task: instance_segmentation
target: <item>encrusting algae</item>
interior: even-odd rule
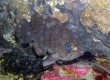
[[[87,26],[91,27],[95,24],[99,25],[98,26],[98,29],[102,31],[102,33],[107,34],[108,34],[108,33],[110,30],[110,17],[109,19],[110,13],[110,4],[109,0],[84,0],[87,4],[88,2],[89,8],[84,11],[81,15],[81,20],[82,24]]]
[[[99,25],[98,26],[98,29],[102,31],[104,34],[108,34],[108,33],[110,30],[110,22],[109,24],[110,20],[109,18],[110,14],[110,11],[106,11],[100,10],[94,11],[90,9],[86,9],[81,15],[81,20],[82,24],[87,26],[91,27],[95,24]]]
[[[68,14],[66,13],[62,13],[59,11],[57,11],[53,13],[53,17],[57,18],[59,20],[63,23],[67,21],[68,21]]]

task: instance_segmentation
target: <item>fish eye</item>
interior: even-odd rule
[[[74,44],[72,43],[67,43],[66,46],[66,51],[69,52],[73,52],[75,47],[74,48]]]

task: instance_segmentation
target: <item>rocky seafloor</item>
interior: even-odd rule
[[[0,0],[0,80],[110,80],[110,26],[109,20],[110,11],[110,1],[108,0]],[[62,35],[63,31],[60,31],[61,27],[66,27],[77,40],[81,43],[84,50],[84,55],[81,56],[74,59],[75,60],[67,61],[59,60],[53,63],[53,64],[46,67],[43,67],[43,61],[51,55],[49,52],[50,50],[44,55],[39,56],[42,52],[42,48],[38,46],[36,47],[34,43],[35,39],[36,35],[35,33],[39,32],[39,36],[42,36],[39,31],[43,32],[44,28],[42,28],[42,26],[50,28],[52,27],[59,26],[57,29],[56,27],[54,31],[48,31],[50,34],[54,35],[57,33],[53,34],[58,30]],[[37,31],[36,28],[40,26],[42,30]],[[59,37],[54,37],[55,41],[56,41],[61,38]],[[24,29],[20,28],[19,24],[24,27]],[[26,19],[26,23],[21,23],[24,19],[24,21],[25,22]],[[47,39],[45,42],[46,42],[48,46],[48,43]],[[69,36],[66,33],[65,34],[65,36]],[[63,40],[61,41],[63,42],[67,39]],[[78,48],[74,48],[75,51]],[[44,44],[39,44],[40,46]],[[49,44],[50,47],[52,45],[50,44]],[[33,41],[30,40],[33,39]],[[54,22],[56,21],[57,23]],[[29,33],[26,32],[28,31]],[[44,35],[43,38],[45,37]],[[53,49],[55,48],[50,48]]]

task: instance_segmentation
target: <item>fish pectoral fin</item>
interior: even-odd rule
[[[40,56],[40,55],[44,55],[46,52],[47,51],[43,49],[38,43],[34,42],[32,43],[30,43],[30,47],[31,45],[34,49],[36,53],[36,54]]]
[[[52,54],[46,58],[43,62],[43,67],[45,67],[54,63],[59,59],[59,55],[57,54]]]

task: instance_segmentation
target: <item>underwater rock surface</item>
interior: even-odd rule
[[[110,1],[108,0],[57,0],[1,0],[0,3],[0,47],[7,48],[6,50],[6,54],[1,54],[1,58],[3,58],[6,60],[3,66],[7,66],[5,65],[8,64],[8,66],[4,68],[6,69],[8,68],[12,69],[13,68],[9,66],[19,67],[19,63],[17,66],[13,65],[17,63],[15,62],[18,57],[17,52],[11,56],[14,59],[10,60],[9,59],[10,64],[7,63],[6,62],[13,51],[15,51],[15,48],[17,48],[17,51],[22,51],[19,53],[24,53],[19,55],[24,57],[20,58],[22,57],[19,58],[21,62],[20,61],[21,65],[23,61],[31,65],[24,65],[23,69],[24,68],[27,69],[28,67],[32,67],[26,73],[30,72],[33,67],[38,69],[38,68],[42,66],[42,61],[38,59],[38,55],[45,55],[43,54],[50,55],[46,58],[49,59],[49,57],[54,60],[52,64],[54,62],[59,59],[64,60],[65,52],[61,45],[62,43],[64,48],[64,46],[65,41],[69,42],[69,43],[66,47],[67,50],[74,49],[75,50],[79,49],[79,50],[78,54],[75,53],[76,56],[74,57],[76,58],[80,56],[80,53],[79,53],[82,49],[83,47],[83,52],[87,51],[90,52],[97,57],[100,55],[107,56],[105,57],[109,62],[110,56],[110,30],[109,26],[110,26],[109,20],[110,10]],[[22,46],[25,45],[29,45],[26,48],[34,49],[36,51],[31,53],[34,54],[34,57],[29,58],[30,55],[32,54],[28,54],[28,59],[26,59],[27,57],[22,55],[29,52],[27,50],[23,50],[24,49]],[[53,58],[51,54],[56,51],[64,54],[63,58],[61,53],[61,55],[53,55],[55,56],[59,56],[59,58],[55,60]],[[11,46],[12,52],[8,53],[7,49],[10,49]],[[77,49],[75,47],[73,48],[73,44],[70,44],[72,42],[74,42],[74,45],[78,47]],[[37,62],[36,60],[41,63],[39,64],[35,63]],[[66,54],[67,57],[71,54]],[[37,67],[34,67],[34,62]],[[74,35],[74,38],[67,38],[69,37],[73,37]],[[47,42],[49,41],[53,41],[53,43],[51,42]],[[47,51],[45,51],[44,47],[45,47]],[[11,62],[12,60],[13,64],[12,66]],[[42,70],[38,72],[42,72]],[[43,37],[40,36],[43,35]],[[90,57],[90,55],[87,56]],[[49,35],[48,37],[46,36]],[[47,45],[49,46],[44,46]],[[49,47],[48,49],[46,48]],[[38,74],[40,73],[35,73]]]
[[[96,5],[98,2],[95,3],[95,2],[90,1],[91,2],[84,0],[72,0],[74,1],[70,0],[71,1],[67,0],[68,1],[62,0],[64,1],[60,0],[56,1],[52,0],[48,1],[49,0],[44,1],[44,0],[41,1],[37,0],[38,1],[32,0],[33,1],[27,0],[26,1],[22,0],[18,1],[14,0],[10,0],[8,1],[1,1],[1,5],[5,6],[4,7],[3,9],[1,6],[2,13],[1,11],[1,16],[5,13],[9,15],[4,15],[4,16],[2,20],[1,22],[3,22],[3,20],[4,19],[8,20],[6,21],[8,22],[6,26],[9,25],[12,27],[11,29],[13,29],[13,27],[11,26],[16,26],[17,24],[18,23],[19,23],[21,19],[26,18],[29,22],[31,18],[31,14],[32,16],[36,11],[42,15],[47,16],[56,17],[54,13],[60,12],[61,17],[63,13],[68,15],[68,19],[66,20],[69,20],[65,22],[67,27],[73,31],[73,32],[76,36],[76,37],[80,38],[80,39],[86,48],[90,47],[88,48],[90,49],[87,50],[91,50],[95,52],[94,48],[90,48],[91,47],[93,42],[94,42],[92,38],[91,40],[91,35],[85,32],[89,29],[84,28],[84,25],[83,27],[80,21],[81,13],[85,11],[87,9],[91,7],[92,8],[96,10],[95,11],[98,13],[101,13],[96,11],[100,9],[96,9],[97,8],[97,5]],[[13,39],[13,32],[11,32],[15,30],[13,30],[7,34],[6,34],[3,36],[7,39],[6,40],[13,42],[11,43],[15,43],[15,41]],[[102,44],[106,44],[106,36],[104,36],[101,34],[94,34],[98,37],[95,38],[100,37],[103,38]],[[99,49],[97,50],[101,51],[108,56],[109,56],[108,52],[108,48],[107,47],[107,51],[106,54],[103,50]],[[108,7],[103,7],[106,6],[100,3],[99,4],[102,5],[102,9],[104,8],[109,9],[109,6],[109,5],[108,6]],[[20,7],[19,4],[21,4],[22,2],[23,7]],[[88,8],[87,4],[92,5],[92,7],[90,5]],[[103,4],[108,4],[110,4],[107,1],[106,3]],[[93,2],[95,7],[96,8],[94,8],[92,4],[93,4]],[[104,47],[106,48],[106,46],[101,46]],[[60,18],[59,20],[61,19],[59,16],[58,18]],[[97,1],[101,2],[100,1],[100,0]],[[13,5],[11,3],[12,1]],[[9,18],[9,19],[5,19],[7,18]],[[98,20],[96,19],[95,19],[96,21]],[[88,24],[90,24],[89,21]],[[99,38],[97,39],[101,40]],[[55,3],[54,5],[52,4]],[[102,14],[105,15],[107,14]],[[21,17],[24,16],[26,17]],[[105,21],[107,20],[102,20]],[[93,33],[92,35],[94,36]],[[12,38],[11,40],[9,39]],[[99,44],[101,45],[100,42]],[[87,11],[86,13],[88,13]],[[5,26],[4,24],[3,26]],[[107,30],[109,30],[108,28]],[[28,5],[30,6],[27,6]],[[9,37],[11,38],[8,38]]]
[[[62,53],[64,54],[64,52],[65,48],[64,50],[62,48],[62,46],[56,44],[60,44],[62,41],[63,47],[65,44],[64,39],[66,42],[66,38],[63,37],[67,36],[66,37],[68,36],[67,30],[65,33],[66,28],[70,30],[71,34],[68,35],[74,35],[74,39],[68,37],[68,40],[72,40],[74,41],[75,37],[83,46],[83,51],[89,51],[94,53],[95,54],[101,52],[106,56],[109,58],[110,58],[110,56],[109,51],[110,53],[109,45],[107,41],[110,38],[107,38],[107,35],[102,33],[98,28],[97,30],[98,25],[97,24],[91,25],[94,27],[89,27],[85,25],[82,25],[81,20],[80,22],[81,15],[87,8],[88,10],[88,8],[87,4],[83,3],[78,0],[74,0],[76,1],[68,2],[64,2],[64,4],[63,5],[57,4],[55,8],[57,8],[61,13],[65,13],[68,14],[68,21],[61,23],[60,21],[56,20],[53,19],[52,14],[47,16],[46,13],[40,13],[42,14],[36,13],[32,15],[30,24],[24,19],[25,20],[21,20],[19,24],[17,25],[16,30],[15,32],[17,37],[19,41],[20,42],[26,44],[26,43],[30,43],[32,41],[36,42],[39,45],[46,51],[48,51],[50,53],[55,53],[56,55],[52,54],[57,57],[53,58],[52,56],[50,57],[54,60],[55,58],[55,61],[59,59],[64,60],[68,60],[65,58],[59,56],[63,56]],[[44,11],[47,11],[51,8],[46,7],[45,6]],[[61,53],[60,54],[60,55],[56,53],[56,51]],[[72,43],[68,41],[67,41],[66,43]],[[68,57],[71,54],[67,54]],[[64,27],[61,29],[62,25]],[[81,49],[79,48],[75,47],[78,49]],[[63,50],[64,51],[61,51],[59,50]],[[49,10],[50,12],[51,14],[51,11]],[[76,58],[80,56],[75,57]],[[45,4],[46,6],[46,1]],[[90,30],[89,32],[87,31]],[[61,36],[59,35],[62,34]],[[78,53],[77,55],[79,55]],[[51,63],[53,63],[52,61]],[[49,16],[51,17],[48,17]],[[65,32],[62,32],[63,31]],[[76,42],[77,44],[77,41]],[[58,46],[55,46],[56,45]],[[37,51],[36,52],[37,54]]]

